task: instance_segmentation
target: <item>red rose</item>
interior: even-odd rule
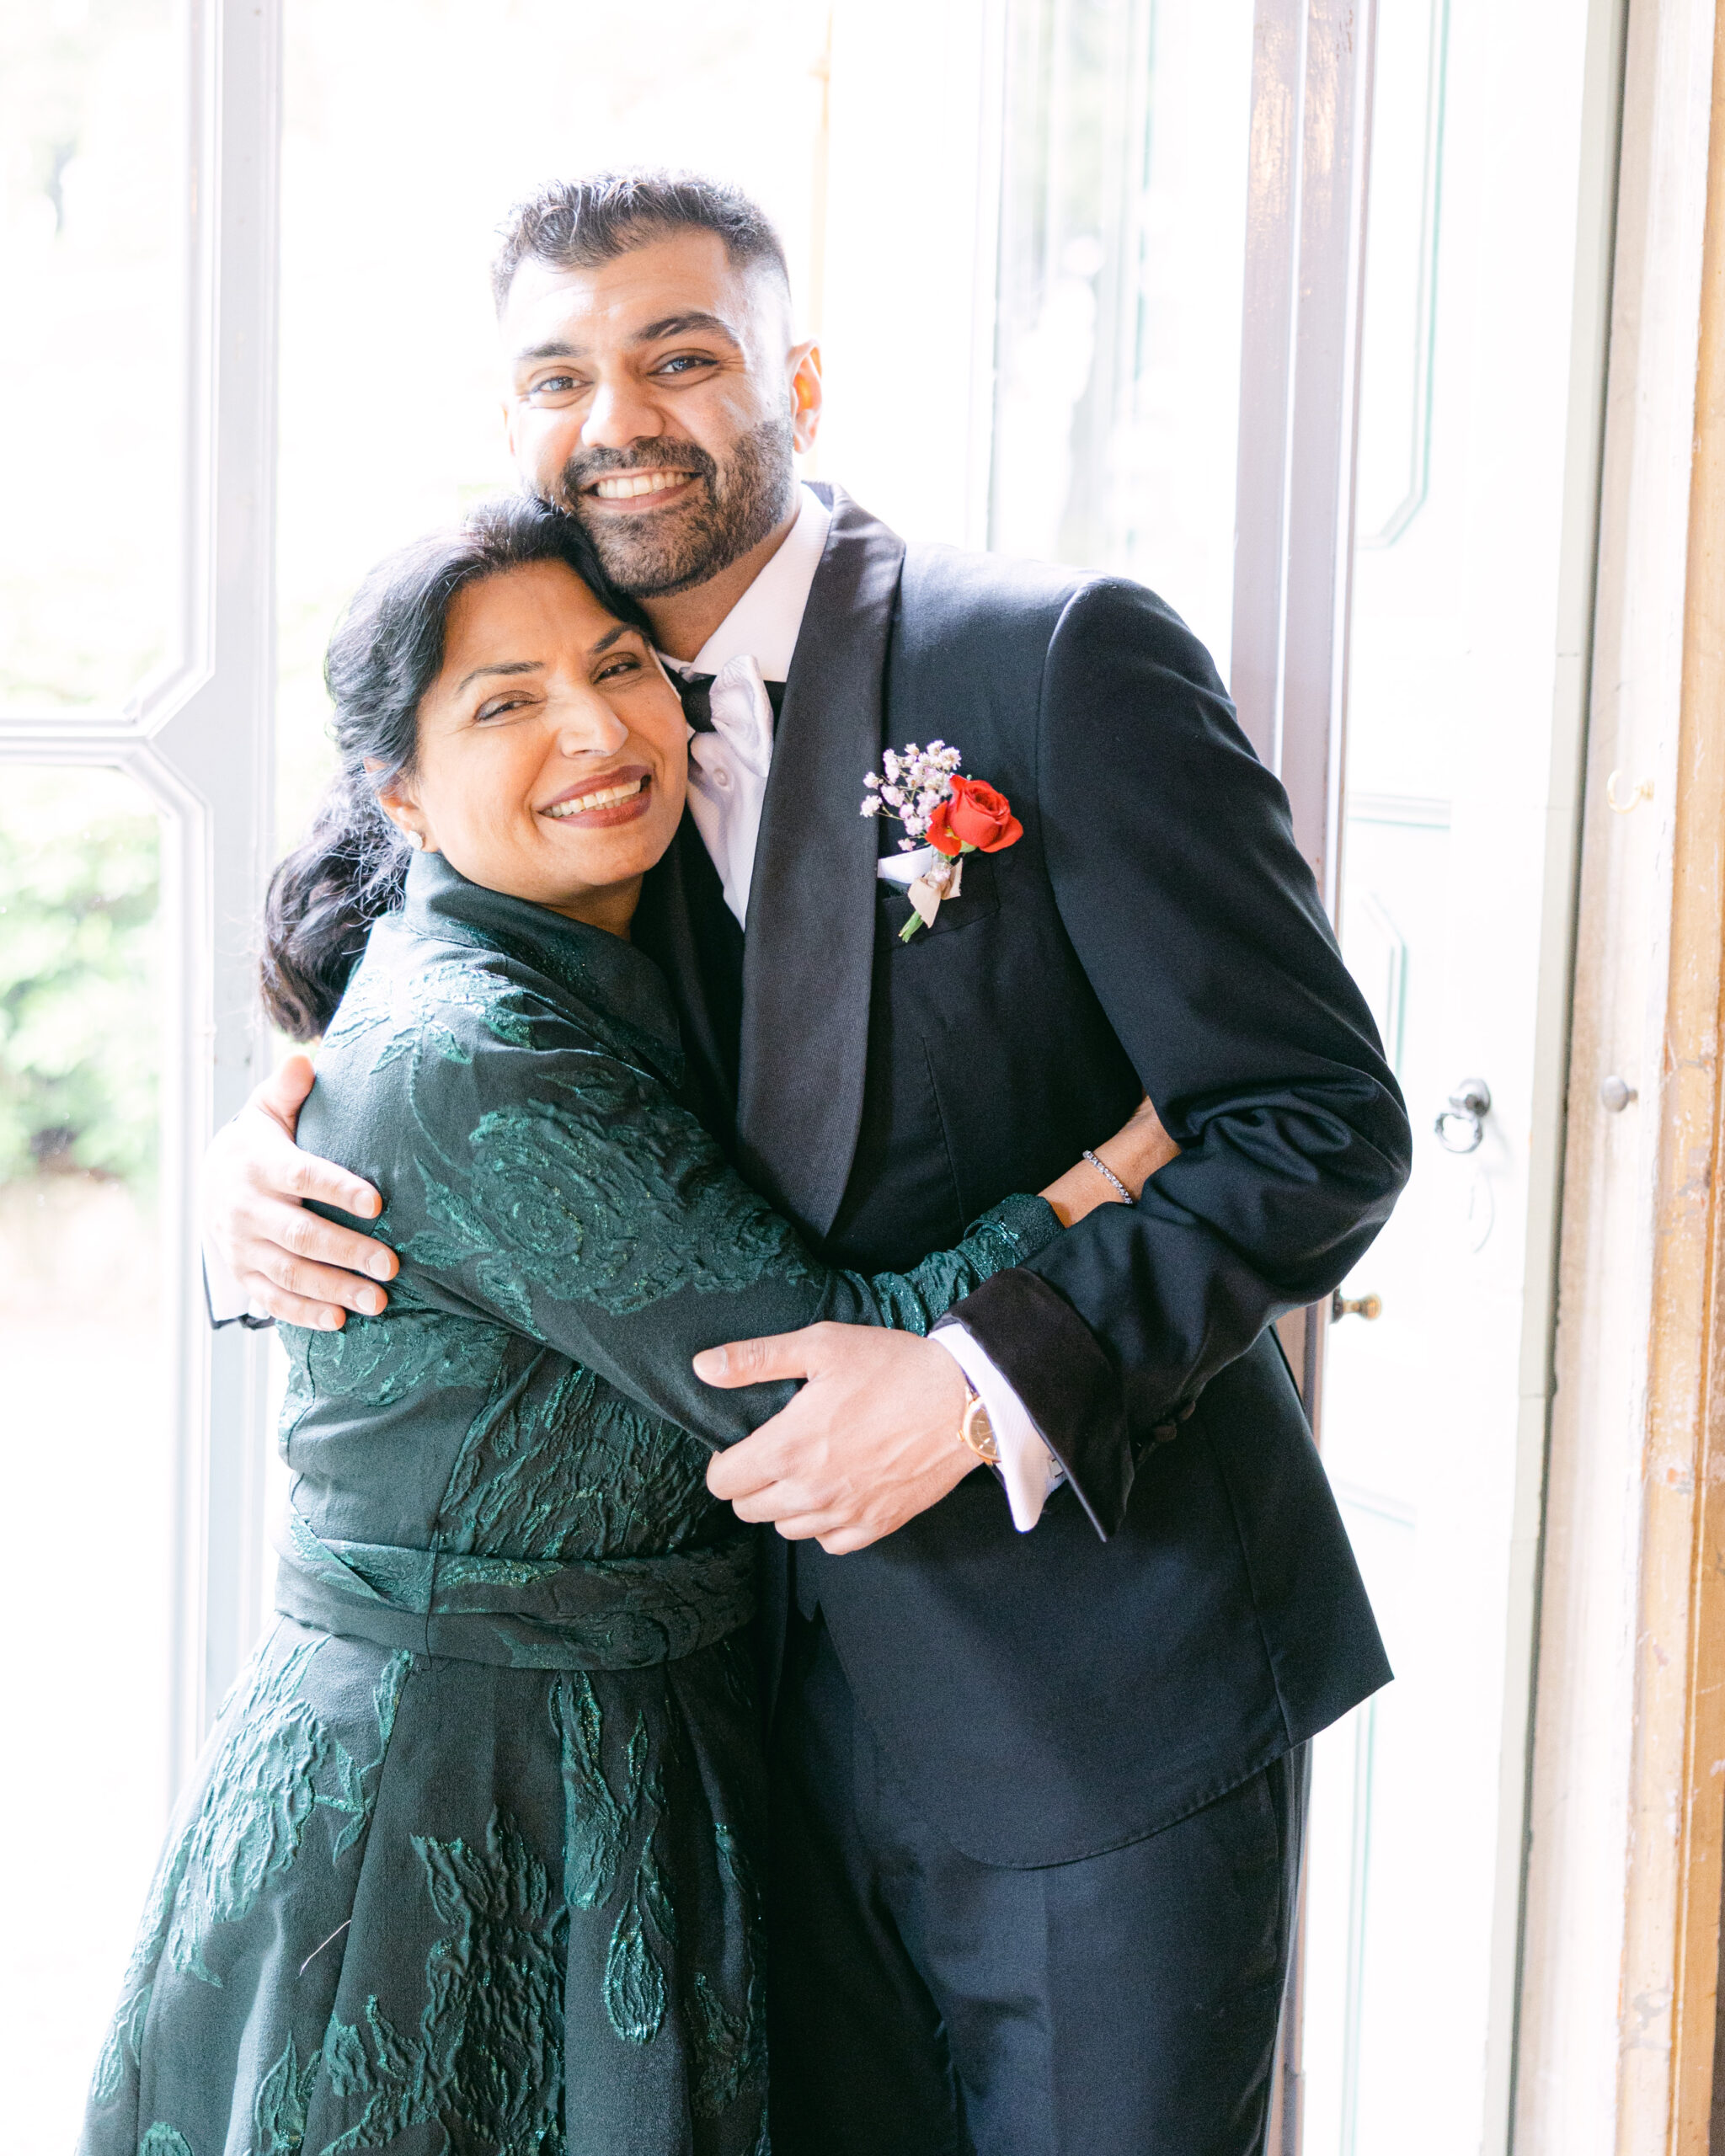
[[[1023,825],[1012,814],[1007,798],[985,782],[956,776],[951,782],[951,798],[938,804],[931,815],[927,835],[929,843],[944,856],[955,857],[967,846],[987,853],[1006,849],[1023,836]]]

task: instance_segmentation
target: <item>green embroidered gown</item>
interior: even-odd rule
[[[753,1541],[703,1483],[708,1449],[746,1433],[781,1397],[706,1390],[688,1367],[702,1346],[831,1318],[921,1330],[985,1276],[1033,1252],[1055,1230],[1040,1199],[1012,1198],[912,1273],[868,1278],[819,1265],[674,1098],[680,1056],[664,982],[624,942],[467,883],[437,857],[417,857],[402,914],[378,926],[325,1041],[302,1137],[379,1186],[402,1267],[387,1314],[330,1334],[282,1329],[292,1367],[280,1440],[295,1481],[280,1554],[276,1624],[230,1694],[169,1837],[89,2099],[83,2156],[749,2156],[766,2148],[760,1892],[763,1769],[745,1626],[752,1605]]]

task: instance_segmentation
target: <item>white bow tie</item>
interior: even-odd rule
[[[734,759],[764,782],[770,766],[773,737],[773,711],[758,664],[751,654],[741,654],[731,658],[713,679],[708,693],[713,734],[693,733],[690,745],[691,758],[705,772],[714,771],[721,761]]]
[[[759,665],[752,655],[745,654],[730,659],[713,679],[708,691],[712,732],[690,731],[689,808],[721,878],[726,904],[740,923],[745,918],[773,741],[773,712]]]

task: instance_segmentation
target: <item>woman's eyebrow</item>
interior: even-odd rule
[[[619,638],[630,633],[630,624],[619,622],[604,634],[590,649],[590,658],[597,657],[610,648]]]
[[[512,675],[542,670],[542,662],[520,661],[479,667],[472,670],[457,684],[454,693],[459,696],[473,680],[488,675]]]

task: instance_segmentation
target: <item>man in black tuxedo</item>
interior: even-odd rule
[[[498,275],[512,446],[526,483],[583,519],[614,576],[646,605],[697,728],[691,818],[644,896],[636,931],[674,983],[698,1107],[747,1172],[834,1261],[875,1269],[913,1262],[1012,1189],[1036,1189],[1149,1095],[1177,1151],[1132,1204],[1103,1204],[1028,1267],[997,1275],[932,1339],[830,1326],[702,1358],[712,1382],[804,1380],[788,1406],[712,1466],[711,1484],[772,1537],[773,2135],[781,2155],[1242,2155],[1262,2147],[1298,1865],[1304,1743],[1390,1673],[1272,1322],[1332,1289],[1381,1227],[1409,1167],[1408,1125],[1364,1002],[1343,966],[1277,782],[1252,756],[1206,654],[1162,602],[1130,582],[904,542],[836,489],[798,489],[791,462],[819,421],[818,354],[790,339],[782,254],[761,213],[727,189],[638,175],[549,187],[510,220]],[[252,1309],[310,1324],[380,1306],[390,1253],[297,1208],[307,1196],[370,1216],[376,1196],[291,1147],[304,1070],[261,1092],[211,1153],[210,1239]],[[907,942],[911,903],[862,788],[885,749],[939,737],[1010,802],[1023,837],[965,860],[961,889]],[[1002,1474],[987,1474],[959,1433],[975,1392],[1002,1438]]]

